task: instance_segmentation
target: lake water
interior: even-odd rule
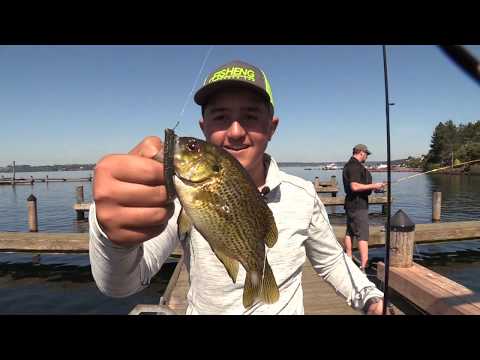
[[[101,294],[96,287],[91,276],[88,255],[84,254],[38,254],[20,253],[0,253],[0,313],[94,313],[127,314],[137,303],[156,304],[164,290],[173,269],[174,263],[165,264],[148,289],[126,299],[112,299]],[[37,199],[39,232],[88,232],[88,221],[77,221],[72,207],[75,202],[75,188],[80,185],[84,187],[85,202],[91,201],[91,182],[52,182],[30,185],[0,186],[0,231],[28,231],[27,199],[32,193]],[[392,185],[392,215],[399,209],[405,211],[416,224],[431,222],[431,197],[433,191],[442,191],[442,221],[478,220],[480,216],[480,176],[460,176],[423,175]],[[480,293],[480,239],[459,242],[416,246],[415,261],[475,291]],[[318,169],[306,170],[302,167],[287,167],[282,170],[312,181],[317,175],[321,181],[328,181],[332,175],[336,176],[339,186],[338,196],[344,195],[342,181],[341,170],[327,171]],[[53,172],[17,173],[16,178],[43,178],[47,175],[51,178],[82,178],[91,176],[91,171],[73,171],[69,172]],[[373,204],[370,208],[370,223],[375,224],[385,224],[385,217],[380,214],[381,206]],[[332,224],[346,223],[342,207],[336,206],[336,214],[329,214]],[[381,260],[384,255],[383,249],[372,249],[369,257],[374,261]],[[374,182],[386,180],[386,173],[372,173]],[[392,181],[412,175],[412,173],[392,173]],[[6,172],[0,176],[11,177]]]

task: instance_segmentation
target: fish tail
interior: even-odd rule
[[[279,300],[279,290],[272,270],[270,266],[267,261],[265,265],[263,280],[261,292],[260,296],[263,301],[267,304],[272,304]]]
[[[258,298],[267,304],[274,304],[279,298],[279,290],[272,270],[267,261],[265,264],[265,271],[262,278],[262,274],[256,271],[252,271],[248,272],[245,281],[243,296],[243,304],[245,308],[251,307]]]
[[[259,274],[257,271],[249,271],[246,276],[243,295],[243,304],[246,309],[252,306],[255,300],[259,297],[261,288],[260,287],[261,284]]]

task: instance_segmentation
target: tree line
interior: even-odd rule
[[[422,166],[426,171],[444,166],[455,165],[474,160],[480,159],[480,121],[470,122],[466,124],[455,125],[451,119],[444,123],[440,122],[435,128],[431,140],[430,149],[427,155],[423,157]]]

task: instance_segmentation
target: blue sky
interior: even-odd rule
[[[202,137],[198,124],[200,109],[189,95],[210,46],[0,46],[0,167],[16,159],[17,164],[31,164],[94,163],[107,153],[126,153],[144,137],[150,135],[163,136],[163,130],[181,120],[176,132],[180,135]],[[199,86],[209,71],[235,58],[260,66],[269,75],[280,125],[267,151],[279,161],[342,161],[348,159],[355,143],[366,143],[372,150],[371,160],[386,160],[385,115],[383,65],[381,46],[215,46],[212,50],[195,88]],[[390,100],[395,103],[390,112],[392,159],[428,153],[432,132],[438,122],[451,119],[458,123],[480,120],[480,89],[435,46],[415,46],[397,45],[388,47],[389,82]],[[480,46],[467,46],[476,56],[480,58]],[[180,115],[186,101],[185,112]]]

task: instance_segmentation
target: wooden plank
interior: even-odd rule
[[[423,310],[430,314],[437,315],[480,315],[480,295],[461,285],[416,263],[412,267],[406,268],[400,268],[390,267],[389,286]],[[377,266],[377,277],[384,282],[385,265],[380,261]]]
[[[336,193],[339,191],[337,186],[316,186],[315,189],[317,193]]]
[[[385,245],[385,234],[383,226],[374,226],[370,225],[369,232],[370,237],[368,243],[370,247],[377,247]],[[344,241],[346,230],[346,225],[334,225],[332,226],[335,235],[338,241],[344,246]],[[354,241],[352,245],[353,249],[357,249],[357,241]]]
[[[183,260],[176,266],[180,265],[180,269],[179,274],[177,279],[171,279],[173,285],[168,284],[167,288],[170,286],[172,289],[171,294],[166,304],[171,309],[180,315],[185,315],[187,308],[187,296],[189,288],[189,275]]]
[[[23,232],[0,232],[0,251],[23,251],[64,252],[88,252],[88,233],[51,233],[41,232],[37,233]],[[480,238],[480,221],[466,221],[462,222],[457,222],[426,224],[420,224],[416,225],[415,234],[415,243],[430,243],[457,240],[471,240]],[[370,234],[369,247],[376,247],[385,245],[385,233],[382,226],[370,226]],[[333,225],[334,233],[338,241],[343,244],[346,229],[345,225]],[[355,250],[358,245],[354,242],[353,246]],[[181,251],[177,249],[177,255]]]
[[[325,206],[331,206],[344,205],[345,198],[344,196],[334,197],[328,197],[324,196],[319,198]],[[387,196],[369,196],[369,204],[375,205],[376,204],[387,204]],[[72,206],[75,210],[88,211],[91,203],[82,203],[80,204],[76,203]],[[320,193],[328,193],[335,192],[334,189],[328,188],[330,189],[320,191]]]
[[[325,206],[343,205],[345,200],[344,195],[339,197],[321,197],[320,199]],[[369,204],[387,204],[387,197],[381,196],[369,196]],[[76,210],[88,211],[91,203],[75,203],[72,207]],[[325,191],[320,191],[323,193],[331,193],[333,189],[329,189]]]
[[[416,225],[415,234],[415,243],[455,240],[480,238],[480,221],[463,221],[461,222],[450,222],[426,224],[420,224]]]
[[[75,203],[73,206],[74,210],[79,211],[89,211],[91,203]]]
[[[480,221],[462,221],[460,222],[439,223],[425,224],[417,224],[415,230],[415,244],[426,243],[443,242],[457,240],[474,240],[480,238]],[[383,246],[385,243],[385,234],[383,226],[374,226],[370,225],[370,232],[369,247],[374,247]],[[346,229],[346,225],[334,225],[333,227],[335,235],[340,243],[343,244]],[[356,243],[354,243],[354,248],[356,248]]]
[[[320,187],[328,186],[332,186],[336,185],[332,183],[330,179],[329,181],[319,181],[316,185],[313,181],[314,185],[322,186]]]
[[[181,271],[183,266],[184,259],[183,255],[183,253],[178,261],[173,273],[172,274],[170,278],[169,282],[162,296],[161,302],[160,305],[168,304],[170,302],[171,296],[179,277]]]
[[[89,246],[89,233],[57,233],[35,232],[0,232],[0,251],[39,252],[59,252],[57,253],[74,252],[83,253],[88,252]],[[175,256],[180,256],[182,253],[180,246],[171,253]]]
[[[28,232],[24,233],[18,232],[0,232],[0,251],[16,251],[39,252],[73,252],[84,253],[88,252],[88,241],[89,243],[88,233],[46,233],[40,232],[32,233]]]
[[[307,260],[303,269],[302,281],[305,315],[359,315],[362,313],[356,310],[355,310],[346,304],[346,300],[341,296],[336,294],[335,290],[315,272],[310,262]]]
[[[16,179],[15,184],[16,185],[30,185],[33,183],[30,181],[17,181]],[[12,182],[10,181],[0,181],[0,185],[12,185]]]
[[[344,205],[345,200],[345,196],[339,196],[337,197],[320,197],[320,199],[324,205],[325,206],[329,206]],[[387,204],[388,200],[386,196],[368,196],[369,204]],[[392,201],[393,203],[393,198]]]

